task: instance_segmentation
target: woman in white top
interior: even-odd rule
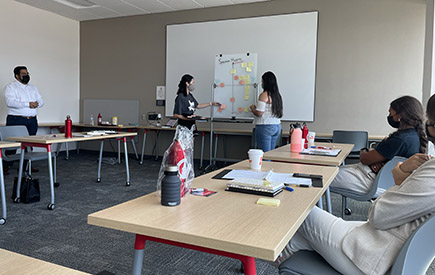
[[[251,104],[250,108],[255,116],[254,120],[256,140],[258,149],[261,149],[265,152],[269,151],[275,148],[277,138],[281,130],[281,120],[283,107],[282,98],[279,92],[276,76],[270,71],[263,74],[262,79],[262,85],[263,91],[260,95],[258,101],[257,106]]]

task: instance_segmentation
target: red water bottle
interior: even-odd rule
[[[98,125],[102,125],[102,117],[101,113],[99,113],[97,119],[97,123]]]
[[[71,138],[72,136],[72,120],[71,120],[69,115],[67,115],[65,122],[65,137],[67,138]]]
[[[307,149],[308,147],[308,141],[307,137],[308,133],[308,129],[305,122],[303,124],[302,134],[302,138],[306,141],[304,143],[304,148]]]
[[[185,188],[186,176],[186,172],[184,168],[185,160],[185,152],[182,147],[181,143],[177,140],[175,140],[171,146],[169,150],[168,159],[168,165],[173,165],[178,167],[178,175],[181,181],[180,190],[181,197],[182,197],[188,192],[190,191]]]

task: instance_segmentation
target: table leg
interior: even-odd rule
[[[160,131],[156,131],[156,135],[155,150],[156,155],[155,156],[155,160],[157,160],[159,155],[159,137]]]
[[[126,186],[130,186],[130,179],[129,166],[128,159],[127,142],[127,138],[125,137],[123,137],[124,148],[125,154],[126,171],[127,180],[126,178]]]
[[[67,142],[65,143],[66,151],[66,158],[64,159],[68,160],[69,158],[69,143]]]
[[[120,164],[121,163],[121,159],[120,144],[120,140],[118,137],[117,141],[118,151],[118,163]]]
[[[321,209],[323,209],[323,202],[322,197],[320,197],[317,203],[317,206]]]
[[[330,191],[329,186],[326,190],[325,195],[326,204],[326,208],[327,212],[331,213],[332,215],[332,208],[330,195]]]
[[[97,178],[97,182],[101,182],[101,169],[102,159],[104,143],[104,139],[102,139],[100,143],[100,149],[99,156],[98,167]]]
[[[139,160],[138,153],[136,147],[135,140],[134,142],[134,138],[135,137],[131,136],[130,139],[135,155],[136,159]]]
[[[48,203],[47,209],[52,210],[54,210],[55,206],[54,184],[53,173],[53,169],[51,151],[51,145],[49,144],[48,143],[47,148],[48,160],[50,183],[51,201],[49,205]],[[18,188],[17,190],[19,190]]]
[[[204,147],[205,137],[205,133],[204,131],[202,132],[201,149],[200,161],[200,165],[199,169],[202,169],[203,167],[203,161]]]
[[[1,225],[5,224],[7,216],[6,205],[5,187],[4,180],[3,170],[2,155],[2,151],[0,148],[0,186],[2,205],[2,217],[0,220],[0,225]]]
[[[141,235],[136,235],[135,244],[135,249],[133,265],[133,269],[132,274],[135,275],[141,275],[142,268],[143,264],[144,253],[145,243],[145,238]]]
[[[215,137],[215,146],[214,159],[213,164],[217,165],[216,164],[217,151],[218,145],[218,140],[219,134],[216,134]]]
[[[145,149],[146,141],[147,130],[145,128],[144,130],[143,137],[142,148],[141,157],[140,164],[143,164],[144,154]]]
[[[21,202],[20,201],[20,192],[22,176],[24,160],[25,146],[22,145],[21,148],[21,154],[19,168],[19,172],[18,174],[16,198],[14,198],[14,202],[17,203]]]

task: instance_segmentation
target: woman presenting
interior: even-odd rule
[[[281,123],[280,119],[282,116],[283,109],[282,98],[279,92],[276,76],[270,71],[263,74],[262,79],[262,85],[263,91],[260,95],[258,101],[257,106],[251,104],[250,108],[254,115],[255,133],[256,140],[258,149],[261,149],[265,152],[269,151],[275,148],[277,138],[281,131]]]
[[[177,98],[176,96],[173,116],[178,119],[178,124],[186,127],[192,130],[192,126],[195,125],[195,119],[196,115],[195,113],[196,109],[200,109],[208,107],[213,105],[220,106],[221,104],[217,102],[211,102],[200,104],[197,101],[194,97],[191,92],[195,90],[194,79],[190,74],[185,74],[181,79],[178,85]]]

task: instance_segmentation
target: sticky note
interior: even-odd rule
[[[235,74],[236,72],[237,71],[233,68],[232,70],[231,68],[231,74]]]
[[[234,77],[234,80],[238,80],[239,78],[238,74],[237,76],[236,74]]]
[[[250,84],[250,79],[248,78],[246,79],[245,80],[245,84]]]
[[[219,112],[222,112],[223,110],[224,109],[220,107],[216,110]]]
[[[265,205],[277,207],[280,205],[280,201],[279,199],[267,198],[259,198],[256,203],[257,204],[261,205]]]
[[[253,67],[254,63],[254,61],[253,63],[252,61],[248,63],[248,67]]]
[[[221,104],[220,108],[224,110],[225,108],[226,110],[226,104]]]
[[[250,67],[246,67],[246,71],[248,72],[252,72],[252,68]]]
[[[241,112],[239,113],[243,112],[244,108],[243,110],[243,107],[239,107],[238,110],[238,112]]]
[[[241,67],[245,68],[246,66],[247,68],[247,64],[248,63],[245,62],[241,63]]]
[[[224,83],[222,82],[219,84],[219,87],[222,87],[220,88],[224,87]]]
[[[248,96],[246,95],[245,94],[244,99],[245,101],[249,100],[249,94]]]
[[[235,102],[235,98],[233,97],[231,97],[230,100],[230,102],[234,103]]]
[[[247,108],[246,106],[244,110],[247,114],[249,111],[248,106]]]
[[[245,83],[245,81],[244,80],[240,80],[239,83],[240,85],[244,85]]]

